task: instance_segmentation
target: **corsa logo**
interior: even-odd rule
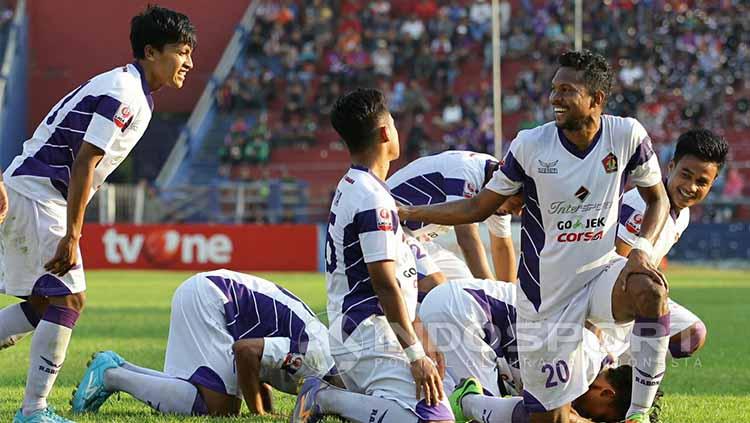
[[[575,242],[587,242],[599,240],[603,239],[603,231],[599,231],[577,232],[565,232],[558,235],[557,240],[559,242],[564,242],[568,243]]]

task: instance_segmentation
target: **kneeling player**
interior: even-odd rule
[[[654,260],[659,263],[677,241],[690,222],[689,207],[700,203],[705,199],[725,162],[728,151],[728,144],[723,138],[706,129],[693,129],[682,134],[678,139],[673,157],[668,166],[668,174],[665,183],[670,203],[670,214],[654,246]],[[704,323],[693,313],[670,300],[670,330],[673,334],[670,339],[669,350],[674,358],[688,357],[702,347],[705,342],[707,332]],[[616,250],[620,255],[627,256],[640,233],[640,228],[645,210],[645,203],[636,189],[632,189],[624,194],[619,218],[620,224],[617,235]],[[620,340],[630,332],[618,332]]]
[[[335,384],[341,385],[335,373],[329,350],[327,330],[307,305],[284,288],[257,277],[222,269],[198,274],[187,280],[175,291],[172,302],[170,329],[163,372],[141,368],[125,361],[113,352],[97,353],[85,373],[72,400],[73,412],[96,412],[113,392],[125,391],[160,412],[187,415],[239,415],[242,395],[251,412],[261,415],[271,411],[270,387],[296,395],[299,380],[308,376],[324,377]]]
[[[500,397],[518,393],[522,387],[516,340],[516,285],[484,280],[469,279],[450,282],[436,287],[423,299],[419,315],[432,340],[445,357],[446,369],[444,381],[446,393],[450,393],[451,404],[457,422],[475,421],[502,423],[526,423],[529,418],[520,396],[505,398]],[[576,415],[571,415],[571,422],[583,421],[578,416],[609,422],[623,419],[630,403],[632,370],[631,366],[611,367],[613,359],[602,346],[596,336],[587,330],[584,334],[584,368],[589,390],[572,403]],[[561,368],[552,371],[567,371]]]

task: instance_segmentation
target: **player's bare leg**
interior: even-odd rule
[[[0,310],[0,350],[14,346],[23,338],[31,334],[38,324],[46,309],[48,302],[46,298],[34,296],[29,298],[22,302],[8,306]]]
[[[569,423],[570,415],[570,403],[563,406],[553,410],[542,413],[530,413],[529,423]]]
[[[196,385],[200,394],[204,401],[209,415],[214,416],[236,416],[240,414],[242,403],[240,398],[215,391],[200,385]]]
[[[669,344],[669,350],[673,358],[684,358],[692,356],[695,353],[702,348],[706,341],[707,333],[707,329],[705,325],[702,321],[698,321],[680,332],[670,337]]]

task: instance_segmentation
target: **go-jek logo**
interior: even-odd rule
[[[106,260],[111,264],[126,263],[136,263],[142,255],[145,260],[152,264],[157,265],[204,263],[224,264],[230,262],[233,249],[232,240],[224,234],[216,234],[209,236],[201,234],[182,234],[176,230],[170,229],[162,229],[145,233],[128,234],[118,233],[116,229],[110,228],[104,234],[102,238]]]

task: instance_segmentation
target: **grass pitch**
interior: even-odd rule
[[[721,271],[712,269],[673,267],[667,271],[671,286],[671,297],[692,310],[704,320],[709,330],[708,343],[696,357],[672,362],[662,387],[666,393],[663,421],[673,423],[733,423],[750,421],[750,365],[747,361],[748,344],[745,332],[748,328],[747,302],[750,297],[750,277],[747,271]],[[49,402],[70,419],[68,401],[91,353],[103,349],[115,350],[128,360],[142,366],[158,369],[162,368],[168,330],[171,293],[191,272],[141,271],[88,271],[88,305],[76,327],[65,364]],[[25,339],[15,347],[0,351],[0,421],[8,423],[21,403],[28,363],[30,339]],[[112,397],[97,415],[75,416],[77,422],[153,422],[204,421],[209,419],[158,415],[125,393],[120,398]],[[324,276],[315,273],[261,274],[290,289],[316,311],[324,311],[326,302]],[[276,417],[251,418],[246,412],[240,419],[213,419],[217,422],[246,421],[286,421],[295,401],[293,397],[278,393],[275,397]],[[0,307],[15,302],[13,298],[2,296]]]

